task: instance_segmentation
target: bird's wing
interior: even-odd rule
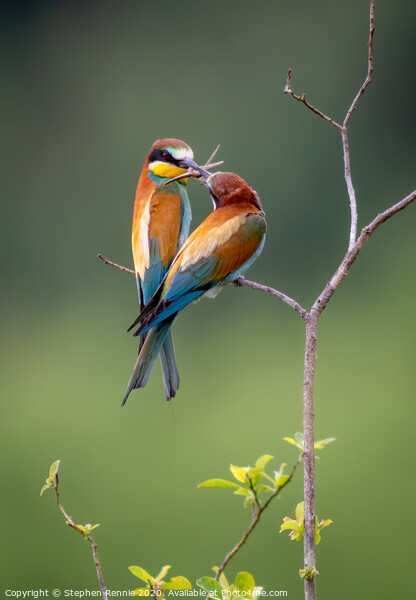
[[[158,186],[154,192],[143,206],[142,210],[136,215],[133,225],[133,255],[138,283],[140,287],[143,305],[147,303],[157,290],[178,250],[180,239],[189,233],[190,216],[183,206],[188,203],[185,190],[181,190],[177,183],[173,185],[165,186]]]
[[[231,281],[240,275],[251,263],[251,258],[261,250],[266,228],[264,217],[262,213],[250,213],[234,217],[221,224],[208,228],[200,226],[188,239],[169,270],[163,283],[155,297],[143,311],[134,325],[142,320],[142,324],[136,333],[147,331],[154,326],[180,310],[214,287],[224,282]]]

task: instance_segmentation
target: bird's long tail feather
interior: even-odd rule
[[[176,362],[175,353],[171,331],[169,331],[160,351],[160,358],[162,371],[165,396],[166,400],[169,401],[175,396],[180,384],[180,378]]]
[[[165,320],[164,322],[150,330],[147,335],[139,354],[131,376],[127,388],[126,393],[122,403],[122,407],[125,403],[130,393],[134,389],[143,387],[148,383],[152,369],[163,344],[164,343],[176,316],[176,314],[173,318]]]

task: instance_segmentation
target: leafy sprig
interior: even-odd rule
[[[303,454],[304,448],[304,437],[302,433],[298,432],[294,434],[294,438],[288,437],[284,437],[283,439],[290,444],[295,446],[300,449]],[[314,450],[320,450],[330,443],[336,441],[336,438],[327,438],[322,440],[314,442]]]
[[[130,572],[146,584],[146,587],[141,587],[134,590],[134,595],[145,596],[149,596],[163,598],[165,590],[174,590],[178,591],[183,590],[192,589],[192,585],[186,577],[182,576],[173,577],[168,581],[164,581],[164,578],[171,567],[170,565],[164,565],[158,575],[154,577],[141,567],[134,565],[129,567]]]
[[[208,576],[202,577],[197,580],[197,585],[206,592],[208,597],[214,600],[219,600],[232,598],[236,600],[248,600],[253,599],[259,596],[263,588],[258,586],[256,587],[254,578],[249,572],[241,571],[235,577],[234,583],[230,584],[223,572],[218,576],[218,580]],[[220,568],[212,567],[217,575]]]
[[[198,485],[199,488],[208,487],[230,488],[234,490],[234,494],[244,496],[244,508],[252,504],[260,508],[264,505],[259,497],[261,493],[271,494],[282,488],[288,481],[290,476],[282,474],[286,464],[282,463],[279,470],[274,472],[273,476],[266,473],[265,468],[267,464],[274,457],[270,455],[262,455],[256,462],[254,467],[249,466],[242,467],[231,464],[230,470],[236,482],[217,478],[208,480]]]
[[[50,468],[48,477],[39,494],[42,496],[45,491],[49,489],[54,489],[57,506],[66,520],[66,524],[79,533],[90,543],[92,550],[94,562],[103,600],[107,600],[108,596],[106,587],[104,583],[101,566],[98,555],[98,549],[94,540],[91,536],[91,531],[99,527],[99,524],[92,525],[90,522],[85,525],[76,524],[65,509],[60,500],[58,472],[61,460],[58,460],[53,462]]]
[[[299,541],[303,539],[304,535],[304,501],[297,504],[295,512],[295,520],[287,516],[283,518],[283,522],[280,529],[280,533],[286,530],[291,530],[289,534],[292,541]],[[332,520],[328,519],[319,522],[317,515],[315,513],[315,544],[317,545],[321,540],[320,530],[332,524]]]

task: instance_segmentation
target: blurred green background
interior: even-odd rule
[[[96,533],[106,585],[111,589],[132,589],[140,584],[126,568],[135,563],[156,574],[163,563],[192,580],[208,574],[240,537],[251,516],[229,490],[196,489],[197,483],[212,477],[228,477],[228,464],[247,465],[266,452],[276,456],[273,467],[296,461],[296,450],[281,439],[301,429],[303,323],[296,313],[272,297],[246,289],[227,288],[214,302],[205,300],[186,310],[174,328],[182,384],[175,403],[176,423],[164,400],[159,365],[146,389],[132,394],[124,410],[119,407],[136,355],[137,342],[125,330],[138,313],[134,279],[99,263],[97,253],[130,267],[130,230],[135,188],[144,158],[155,138],[175,136],[193,146],[197,160],[204,161],[219,142],[226,169],[238,172],[259,192],[269,224],[266,248],[247,276],[279,288],[309,307],[339,263],[347,244],[349,214],[338,133],[283,93],[288,67],[293,68],[292,88],[339,121],[365,77],[368,30],[368,2],[298,1],[157,2],[3,2],[1,7],[2,131],[2,287],[1,584],[3,589],[98,588],[89,545],[66,527],[50,491],[40,500],[39,492],[52,461],[61,458],[61,491],[64,504],[77,523],[102,523]],[[409,515],[416,491],[414,471],[415,369],[415,206],[386,223],[373,237],[323,315],[319,329],[316,389],[316,437],[337,437],[317,463],[317,514],[334,521],[318,549],[319,597],[410,597],[413,587],[415,521]],[[359,205],[359,226],[415,188],[415,1],[376,1],[375,77],[351,122],[352,167]],[[238,570],[249,570],[265,589],[287,590],[289,597],[301,597],[302,546],[277,533],[283,516],[292,514],[302,495],[301,472],[265,515],[249,542],[228,567],[231,580]],[[192,181],[189,186],[195,226],[210,212],[212,206],[205,191]]]

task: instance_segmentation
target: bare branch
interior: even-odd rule
[[[352,114],[355,110],[361,97],[371,81],[373,69],[373,49],[374,25],[374,0],[370,0],[370,15],[369,30],[368,53],[368,66],[366,79],[360,89],[353,101],[345,117],[341,131],[344,157],[344,175],[350,201],[350,209],[351,217],[350,234],[348,250],[351,250],[357,238],[358,215],[357,208],[356,195],[351,176],[350,157],[348,134],[348,127]]]
[[[306,94],[304,93],[300,96],[296,95],[291,88],[291,73],[292,69],[288,69],[287,80],[286,85],[284,89],[284,93],[292,96],[296,100],[302,103],[310,110],[329,123],[334,127],[340,131],[342,131],[342,126],[332,119],[310,104],[306,100]]]
[[[162,184],[167,185],[175,181],[177,181],[191,177],[193,177],[197,179],[201,178],[201,173],[193,169],[189,169],[188,171],[183,174],[177,176],[169,179]],[[218,162],[206,164],[201,167],[202,169],[209,170],[217,167],[222,165],[225,161],[218,161]]]
[[[213,161],[220,147],[220,144],[218,144],[218,145],[209,158],[206,163],[205,167],[202,168],[208,169],[206,168],[214,163],[213,162]]]
[[[285,303],[292,307],[296,312],[298,312],[305,321],[309,318],[309,313],[301,305],[291,298],[285,294],[271,287],[260,284],[250,280],[248,280],[243,277],[239,277],[238,279],[233,282],[235,286],[239,287],[244,286],[271,294],[275,296]]]
[[[371,82],[372,75],[373,71],[373,40],[375,28],[374,23],[374,0],[370,0],[370,17],[369,30],[368,53],[368,69],[366,78],[364,82],[353,101],[347,113],[343,123],[343,129],[347,128],[352,115],[357,106],[359,100],[368,86]]]
[[[90,543],[92,550],[94,563],[96,570],[97,577],[99,582],[103,600],[108,600],[107,589],[104,582],[103,577],[101,565],[99,560],[98,551],[97,545],[92,537],[81,530],[78,525],[74,522],[72,518],[67,512],[61,503],[58,488],[58,476],[56,473],[56,481],[55,492],[57,505],[60,511],[65,518],[68,525],[79,533]]]
[[[270,504],[274,498],[276,498],[282,489],[292,480],[298,465],[301,460],[300,456],[294,465],[287,481],[273,492],[263,506],[260,506],[257,499],[256,508],[253,513],[253,517],[249,527],[244,533],[242,537],[230,552],[226,555],[215,576],[215,580],[218,580],[228,563],[235,555],[245,543],[247,539],[254,529],[259,521],[262,514]]]
[[[350,230],[348,250],[352,248],[356,240],[358,220],[358,215],[355,191],[352,181],[351,174],[350,160],[349,143],[347,128],[343,128],[341,133],[342,137],[344,160],[344,177],[346,182],[350,205]]]
[[[124,272],[135,275],[135,271],[122,266],[115,263],[106,259],[100,253],[96,256],[105,263],[104,264],[114,267]]]
[[[303,421],[304,449],[303,453],[304,475],[303,479],[304,489],[304,538],[303,542],[304,552],[304,568],[316,567],[315,530],[315,464],[314,441],[314,382],[316,366],[316,356],[317,328],[319,315],[311,313],[310,317],[306,323],[303,385]],[[316,585],[315,578],[309,579],[305,578],[304,583],[305,600],[316,600]]]

